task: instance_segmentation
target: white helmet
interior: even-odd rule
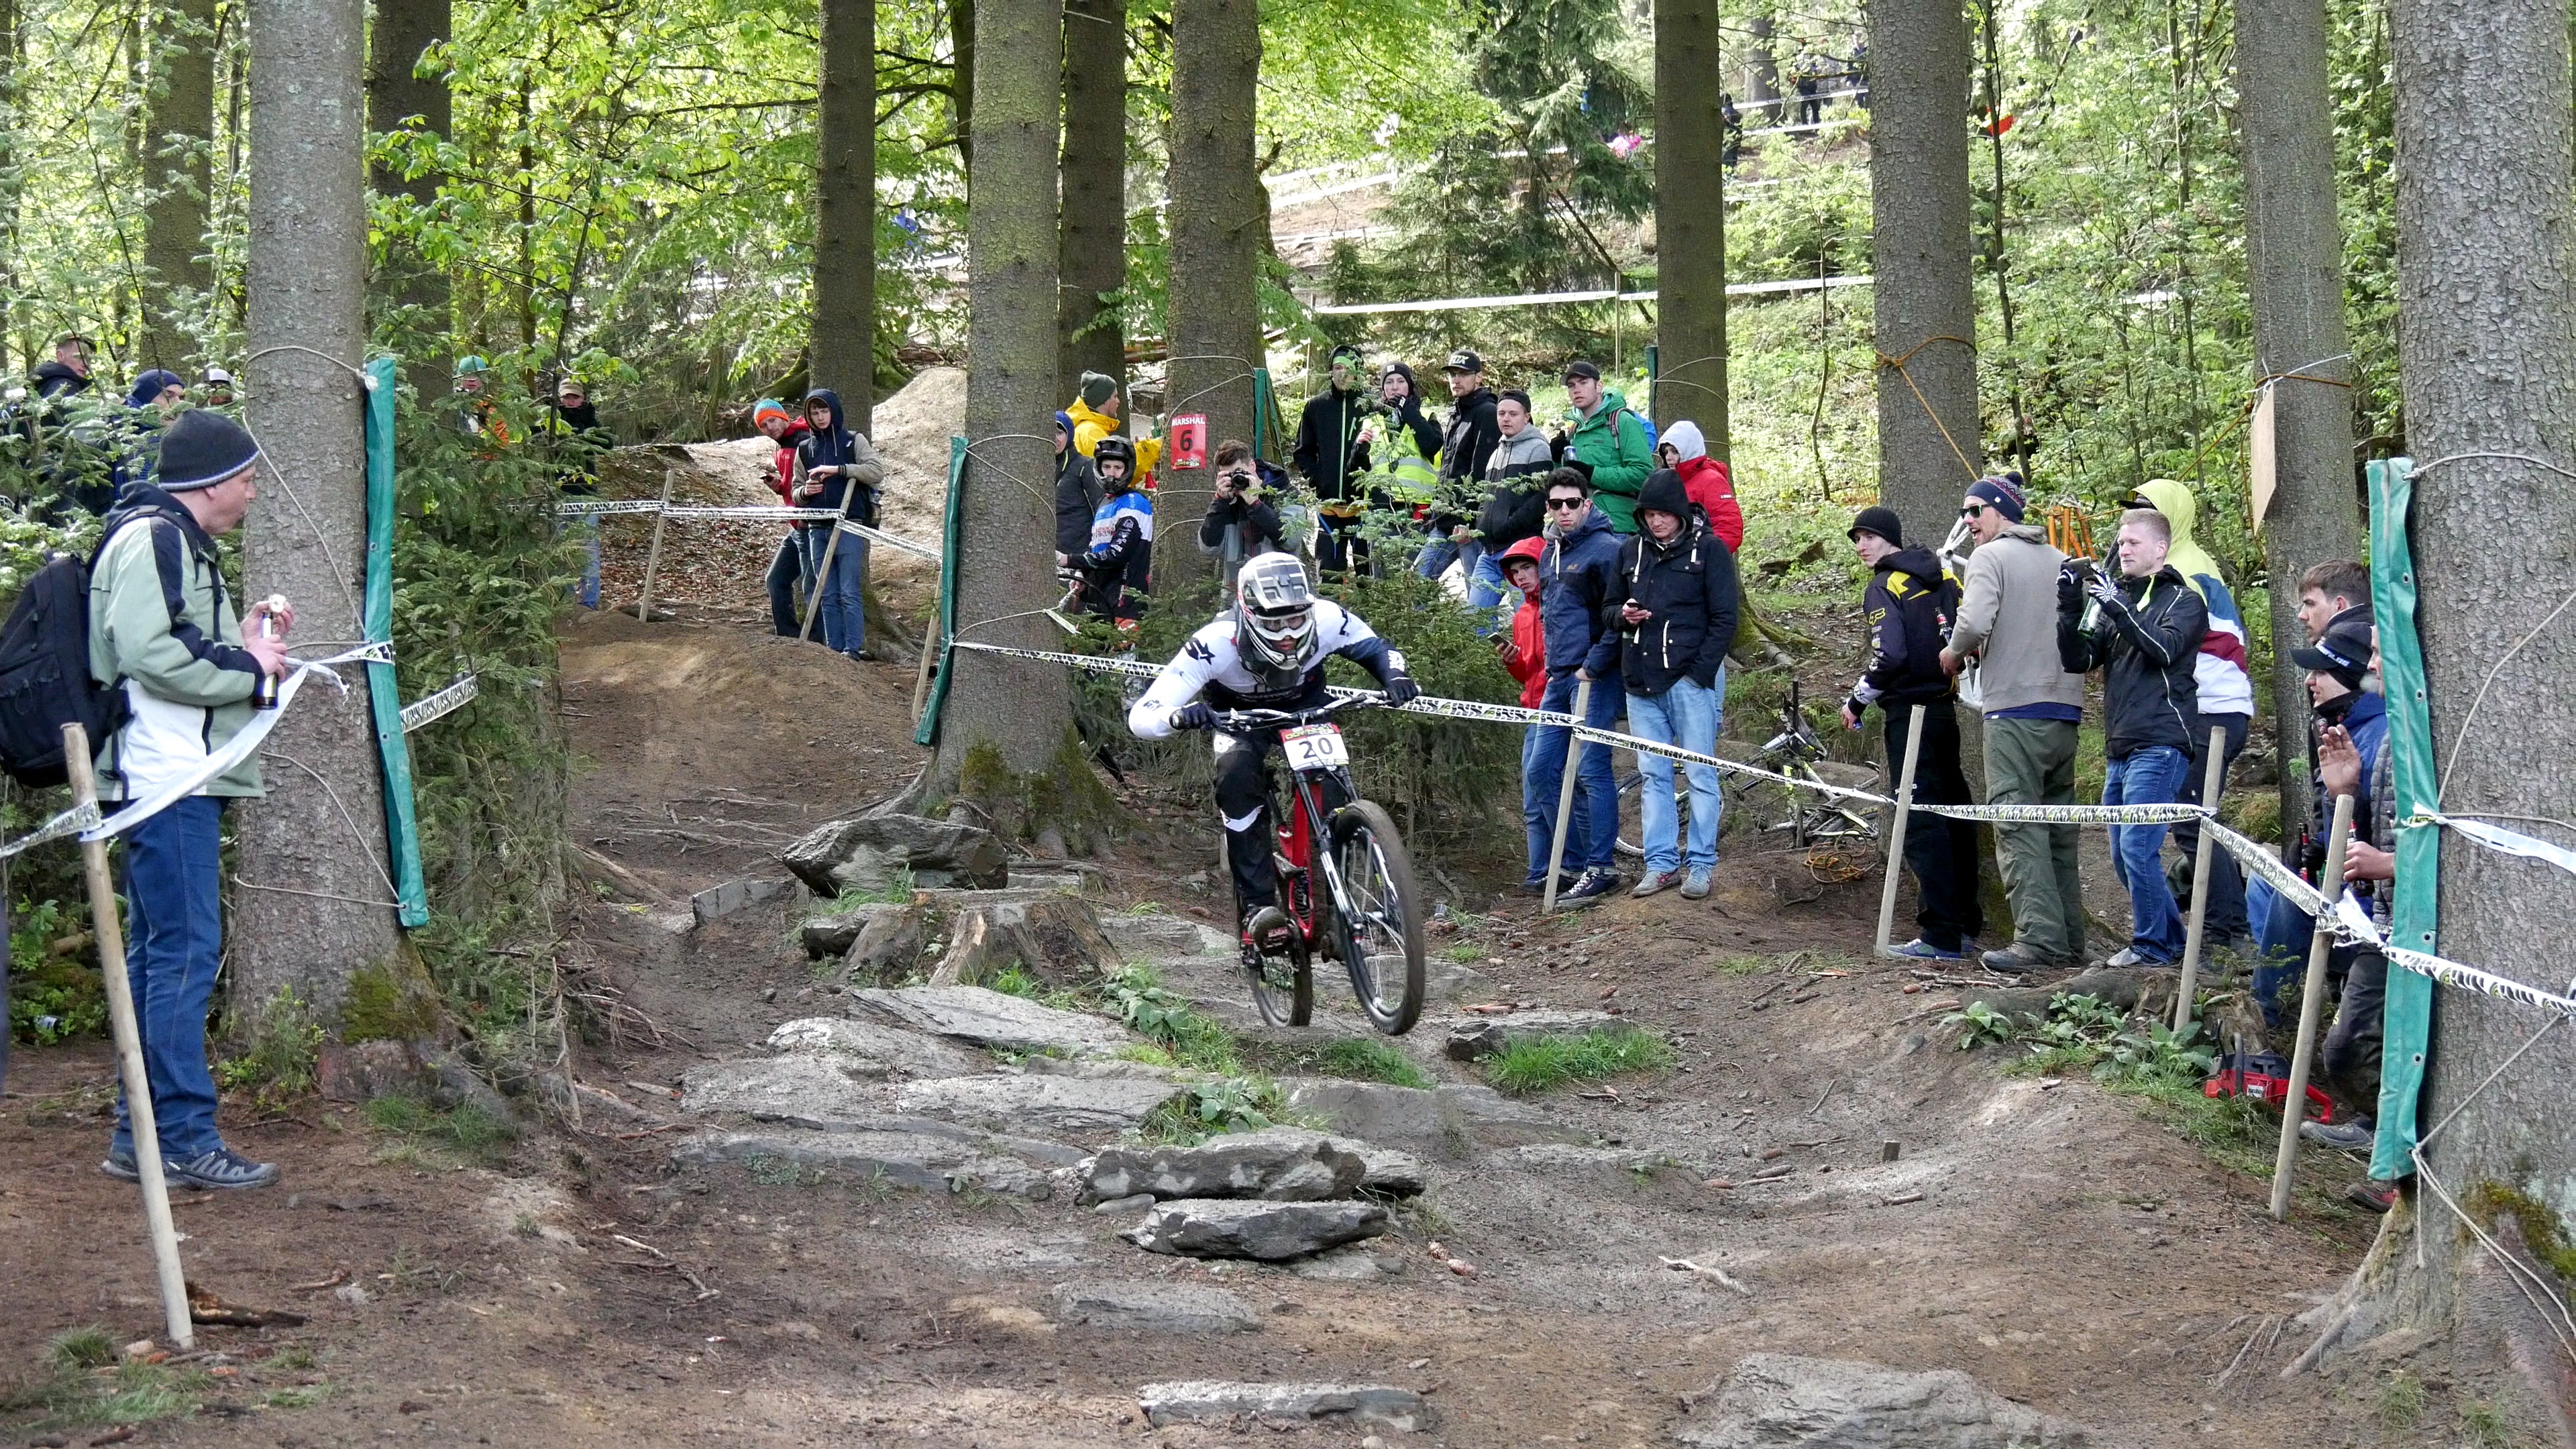
[[[1317,657],[1317,633],[1314,620],[1315,597],[1301,563],[1291,554],[1271,551],[1255,557],[1242,565],[1237,580],[1237,649],[1242,662],[1268,689],[1287,689],[1301,680]]]

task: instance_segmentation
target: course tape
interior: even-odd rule
[[[770,505],[715,506],[711,505],[667,505],[655,500],[613,500],[581,499],[558,501],[557,513],[564,517],[655,515],[676,519],[725,519],[794,522],[819,522],[839,519],[842,529],[917,557],[935,561],[939,556],[937,549],[844,517],[838,510],[827,508],[799,508]]]
[[[2438,812],[2421,812],[2401,824],[2402,829],[2429,825],[2447,828],[2497,852],[2540,861],[2576,875],[2576,852],[2496,825],[2444,815]]]
[[[0,848],[0,859],[11,858],[32,847],[95,826],[102,817],[95,804],[87,804],[59,813],[30,833]]]
[[[466,674],[453,681],[450,685],[403,708],[400,713],[403,730],[407,734],[449,714],[476,698],[479,692],[479,681],[476,675]]]

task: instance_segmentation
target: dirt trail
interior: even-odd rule
[[[2261,1183],[2231,1175],[2091,1082],[2001,1077],[1988,1055],[1951,1051],[1905,969],[1865,960],[1875,881],[1813,889],[1794,858],[1730,855],[1711,903],[1621,900],[1565,921],[1469,914],[1437,941],[1449,996],[1401,1046],[1432,1081],[1463,1090],[1482,1078],[1440,1052],[1460,999],[1618,1012],[1680,1044],[1677,1070],[1549,1096],[1386,1142],[1424,1159],[1430,1188],[1336,1277],[1146,1255],[1117,1236],[1137,1216],[983,1190],[933,1194],[759,1159],[674,1168],[673,1148],[708,1128],[785,1129],[724,1115],[681,1117],[671,1088],[740,1062],[775,1063],[766,1040],[785,1021],[853,1013],[792,942],[795,894],[694,925],[689,895],[736,878],[776,876],[775,845],[909,777],[909,671],[847,662],[716,619],[655,625],[591,617],[567,636],[565,694],[581,751],[573,837],[629,874],[565,924],[656,1029],[574,1045],[581,1079],[607,1094],[488,1165],[365,1127],[355,1110],[305,1102],[263,1121],[227,1105],[236,1142],[287,1167],[282,1191],[180,1204],[192,1275],[230,1300],[310,1313],[306,1328],[205,1332],[242,1363],[201,1390],[201,1413],[146,1426],[133,1442],[214,1446],[430,1443],[1023,1446],[1357,1441],[1362,1428],[1330,1423],[1278,1434],[1215,1424],[1147,1428],[1135,1392],[1150,1380],[1389,1383],[1427,1393],[1437,1425],[1387,1443],[1667,1445],[1690,1422],[1683,1405],[1757,1349],[1958,1370],[2119,1445],[2398,1443],[2336,1382],[2275,1377],[2305,1340],[2292,1328],[2213,1389],[2249,1332],[2304,1308],[2359,1258],[2367,1223],[2263,1217]],[[0,1380],[27,1372],[48,1334],[92,1321],[128,1340],[158,1323],[131,1192],[98,1176],[106,1053],[88,1047],[24,1054],[0,1123]],[[1232,964],[1188,926],[1213,917],[1202,819],[1149,816],[1089,885],[1124,954],[1153,959],[1173,986],[1242,1021]],[[1221,1286],[1258,1318],[1246,1334],[1156,1334],[1056,1320],[1050,1293],[1068,1280]],[[1329,978],[1318,1036],[1360,1030]],[[1115,1136],[1015,1123],[1009,1131],[1089,1148]],[[1720,1268],[1746,1291],[1661,1266],[1668,1257]],[[860,1105],[896,1099],[905,1083],[844,1084]],[[1458,1277],[1429,1255],[1433,1239],[1479,1271]],[[1278,1033],[1244,1032],[1249,1053],[1279,1052]]]

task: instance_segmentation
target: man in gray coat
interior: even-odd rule
[[[2078,730],[2084,696],[2084,676],[2063,669],[2057,645],[2058,577],[2066,556],[2048,544],[2043,528],[2024,524],[2024,498],[2016,480],[1986,477],[1970,487],[1961,507],[1977,546],[1969,557],[1958,616],[1940,664],[1954,674],[1976,660],[1990,804],[2073,804]],[[2014,920],[2014,942],[1981,958],[1989,968],[2018,975],[2078,964],[2085,940],[2085,914],[2077,868],[2079,829],[2073,825],[1998,822],[1994,827],[2000,870]]]

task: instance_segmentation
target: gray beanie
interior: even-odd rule
[[[1096,409],[1108,402],[1117,391],[1117,381],[1106,375],[1087,371],[1082,374],[1079,391],[1080,398],[1085,406]]]

